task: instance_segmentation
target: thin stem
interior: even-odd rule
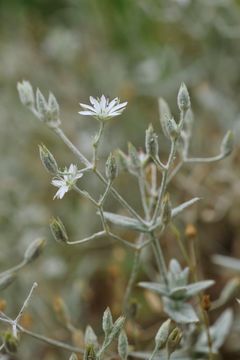
[[[180,233],[177,228],[172,222],[171,224],[171,228],[175,235],[177,240],[178,245],[183,256],[186,262],[191,265],[190,262],[191,264],[190,258],[186,250],[181,237]]]
[[[161,184],[158,196],[157,202],[154,213],[152,219],[152,225],[156,223],[158,217],[162,202],[165,192],[167,184],[168,173],[171,167],[174,160],[176,149],[176,144],[177,140],[175,140],[171,142],[171,148],[166,168],[163,172],[162,177]]]
[[[167,183],[168,185],[179,171],[183,165],[185,163],[183,162],[185,161],[181,160],[172,171],[169,175],[167,179]]]
[[[225,155],[221,154],[218,155],[213,157],[199,158],[185,158],[184,161],[186,163],[209,163],[219,161],[225,158]]]
[[[98,204],[99,206],[103,206],[103,205],[110,190],[112,183],[113,182],[109,181],[106,188],[104,193],[101,197]]]
[[[57,127],[59,128],[54,128],[53,130],[61,139],[70,149],[79,159],[85,166],[89,167],[93,166],[92,165],[87,159],[72,143],[67,137],[64,133],[61,128]]]
[[[141,200],[144,212],[146,220],[149,220],[150,214],[149,215],[149,210],[147,202],[147,198],[146,193],[145,184],[143,171],[141,169],[141,173],[139,177],[138,178],[139,189],[140,189]]]
[[[108,231],[107,235],[111,236],[110,237],[119,241],[130,248],[136,250],[138,249],[137,245],[131,243],[117,235],[109,231]]]
[[[69,351],[83,354],[84,352],[81,348],[75,347],[57,340],[52,339],[40,334],[30,331],[26,329],[22,326],[17,323],[16,325],[16,329],[20,332],[24,334],[28,335],[36,339],[46,343],[53,346]],[[2,312],[0,312],[1,317],[0,321],[10,324],[12,327],[15,323],[15,320],[12,319]]]
[[[68,245],[74,245],[86,243],[86,242],[100,238],[108,234],[107,233],[106,231],[101,231],[99,232],[98,232],[88,237],[84,238],[80,240],[78,240],[71,242],[67,242]]]
[[[135,251],[134,258],[131,273],[129,278],[127,286],[124,297],[123,304],[123,311],[126,315],[127,313],[127,309],[129,300],[134,284],[136,280],[137,274],[138,276],[138,271],[140,262],[141,250],[138,249]]]
[[[91,164],[88,160],[76,147],[68,138],[65,134],[62,129],[58,128],[54,128],[53,130],[61,139],[65,144],[82,163],[86,166],[92,169],[92,170],[103,183],[107,185],[108,181],[105,178],[97,169],[93,169]],[[137,213],[122,197],[118,192],[117,190],[112,187],[111,188],[111,192],[115,198],[119,201],[121,205],[125,207],[129,212],[131,214],[136,218],[143,224],[145,224],[144,220],[140,217]]]
[[[29,303],[32,296],[33,292],[38,285],[35,281],[27,297],[24,302],[22,307],[19,312],[15,320],[13,321],[17,324],[22,316]]]
[[[57,340],[49,338],[45,336],[28,330],[19,325],[17,325],[18,330],[22,332],[22,333],[30,336],[36,339],[46,343],[53,346],[72,352],[83,354],[84,352],[84,350],[78,347],[73,346]]]
[[[152,243],[154,253],[156,258],[160,273],[160,275],[162,278],[166,286],[168,286],[167,271],[167,269],[162,249],[158,240],[154,233],[151,233]]]
[[[5,271],[0,273],[0,276],[4,276],[10,274],[8,273],[13,273],[18,271],[24,267],[26,264],[27,266],[27,264],[26,260],[24,260],[17,265],[13,267],[8,269],[9,270],[5,270]]]
[[[82,196],[90,201],[94,206],[98,208],[98,204],[91,196],[87,191],[82,190],[75,185],[74,185],[73,189]]]
[[[97,163],[97,153],[101,137],[103,133],[104,127],[104,122],[102,121],[101,120],[99,130],[94,140],[93,145],[93,158],[92,162],[93,166],[93,169],[96,169]]]

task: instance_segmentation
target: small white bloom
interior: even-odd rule
[[[111,101],[103,95],[102,95],[100,99],[98,97],[97,99],[91,96],[90,101],[91,105],[88,105],[80,103],[81,107],[85,110],[84,111],[80,111],[79,114],[88,116],[92,116],[102,121],[107,120],[113,117],[120,115],[126,107],[127,103],[128,102],[120,103],[120,99],[116,97],[112,100]]]
[[[53,179],[51,183],[55,186],[59,188],[57,192],[54,197],[55,200],[55,198],[62,199],[65,194],[66,193],[73,187],[78,179],[82,177],[83,174],[78,170],[76,165],[71,164],[69,168],[70,169],[65,169],[64,173],[65,173],[62,177],[56,178]]]

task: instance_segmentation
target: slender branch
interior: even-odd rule
[[[18,265],[14,266],[13,267],[8,269],[3,272],[0,273],[0,276],[4,276],[10,274],[8,273],[13,273],[18,271],[24,267],[27,263],[26,260],[22,260],[24,261],[21,261]]]
[[[167,184],[168,173],[171,167],[174,160],[176,149],[176,144],[177,140],[175,140],[171,142],[171,148],[169,156],[167,163],[166,168],[163,172],[162,177],[161,184],[158,196],[157,202],[152,219],[152,225],[156,223],[158,217],[162,202],[165,192]]]
[[[193,163],[191,164],[198,163],[209,163],[219,161],[225,158],[225,155],[221,154],[218,155],[213,157],[199,158],[185,158],[184,161],[186,163]]]
[[[67,244],[70,245],[74,245],[86,243],[86,242],[100,238],[108,234],[107,233],[106,231],[101,231],[99,232],[98,232],[88,237],[84,238],[83,239],[70,242],[68,240]]]
[[[107,185],[108,181],[105,178],[97,169],[93,169],[91,164],[88,160],[76,147],[68,138],[65,134],[62,129],[58,128],[54,128],[53,130],[61,139],[66,145],[85,166],[92,169],[92,170],[103,183]],[[136,218],[143,224],[145,224],[144,220],[140,217],[138,213],[126,202],[118,192],[117,190],[112,187],[111,188],[111,192],[116,199],[120,202],[122,206],[126,208],[129,212],[131,214]]]
[[[104,128],[104,124],[105,124],[102,120],[100,123],[100,127],[98,132],[94,140],[93,145],[93,158],[92,162],[93,166],[93,169],[96,169],[97,163],[97,153],[101,137],[103,133]]]
[[[73,346],[57,340],[50,338],[47,337],[43,335],[30,331],[19,325],[17,325],[18,330],[22,332],[22,333],[30,336],[36,339],[46,343],[53,346],[72,352],[83,354],[84,352],[84,350],[78,347]]]
[[[150,215],[148,206],[147,201],[146,191],[145,186],[144,175],[142,170],[141,169],[141,173],[139,177],[138,176],[138,181],[141,197],[142,204],[146,220],[149,220]]]
[[[123,306],[123,310],[126,315],[127,312],[128,302],[137,276],[140,262],[141,250],[138,249],[135,251],[131,274],[129,278],[126,290],[124,295]]]
[[[160,276],[161,276],[166,286],[168,286],[167,271],[167,269],[162,249],[158,240],[154,233],[152,231],[151,235],[152,241],[152,245],[153,249],[160,272]],[[163,232],[163,229],[162,230]]]

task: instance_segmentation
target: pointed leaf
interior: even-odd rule
[[[116,214],[108,212],[103,212],[104,218],[108,221],[109,221],[113,224],[127,229],[137,231],[144,232],[148,232],[148,229],[137,220],[129,217],[123,216]]]
[[[213,262],[218,265],[231,269],[231,270],[240,271],[240,260],[238,259],[226,256],[218,255],[214,255],[212,258]]]
[[[187,201],[172,209],[172,218],[173,218],[183,211],[184,210],[190,206],[194,204],[200,200],[200,198],[198,197],[196,197],[192,199]]]
[[[139,286],[148,290],[154,291],[162,295],[168,296],[168,291],[165,285],[159,283],[149,282],[141,282],[137,284],[139,285]]]

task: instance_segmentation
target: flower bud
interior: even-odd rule
[[[140,168],[141,164],[138,154],[138,153],[135,147],[130,143],[128,143],[128,152],[130,163],[129,165],[134,169],[135,169],[135,170]]]
[[[228,131],[225,135],[222,141],[220,149],[222,155],[226,157],[227,156],[231,154],[234,148],[234,136],[232,131]]]
[[[55,218],[53,217],[50,221],[50,229],[51,231],[53,236],[57,242],[63,243],[67,243],[68,241],[68,236],[65,227],[60,219],[61,218]]]
[[[186,85],[183,83],[182,83],[179,90],[177,100],[180,111],[184,111],[185,112],[189,109],[191,105],[190,98]]]
[[[0,290],[3,290],[12,284],[12,283],[16,278],[16,274],[14,273],[8,273],[10,274],[2,275],[2,277],[0,273]]]
[[[69,359],[70,360],[78,360],[78,358],[76,354],[74,353],[72,353]]]
[[[30,108],[34,107],[34,104],[35,102],[33,90],[31,84],[27,81],[22,81],[22,83],[18,82],[17,87],[18,92],[19,94],[20,100],[22,103],[24,105]]]
[[[107,308],[104,312],[103,316],[102,325],[103,330],[106,336],[110,333],[113,327],[113,323],[112,316],[111,312],[109,308]]]
[[[112,181],[116,178],[118,173],[118,169],[116,159],[112,154],[111,152],[106,162],[105,170],[107,179],[110,181]]]
[[[179,129],[174,119],[175,118],[166,118],[166,130],[168,134],[168,137],[173,140],[177,138],[179,134]]]
[[[42,93],[39,89],[37,89],[36,94],[36,104],[37,110],[39,114],[40,120],[44,121],[48,112],[48,105]]]
[[[111,340],[111,341],[117,337],[119,333],[122,329],[125,321],[125,317],[121,316],[115,321],[115,324],[114,322],[112,330],[111,332],[109,336],[109,337]]]
[[[118,353],[120,357],[122,360],[126,360],[128,355],[128,340],[125,332],[122,330],[118,338]]]
[[[85,331],[84,341],[86,345],[97,345],[98,341],[97,342],[97,337],[94,331],[91,326],[88,325]]]
[[[57,101],[55,97],[51,92],[49,95],[48,103],[45,99],[43,95],[39,89],[37,89],[36,96],[36,104],[39,115],[40,120],[45,122],[49,127],[54,128],[58,127],[61,123],[59,116],[59,106]]]
[[[51,120],[54,121],[59,121],[60,114],[59,105],[57,101],[55,96],[50,92],[48,102],[49,109],[51,114]]]
[[[168,319],[161,325],[155,337],[155,343],[158,350],[159,350],[165,347],[170,331],[171,321],[172,320]]]
[[[19,339],[16,337],[10,332],[6,332],[3,337],[3,340],[4,346],[7,352],[12,353],[16,353],[18,349],[19,343]]]
[[[57,163],[54,157],[50,151],[48,150],[46,146],[42,144],[43,145],[39,145],[39,150],[40,158],[42,162],[43,165],[48,172],[54,175],[55,174],[57,173],[58,169]]]
[[[164,135],[168,138],[169,138],[169,134],[167,130],[167,126],[166,125],[167,119],[171,118],[171,113],[169,107],[167,103],[164,99],[160,98],[158,102],[159,104],[160,121]]]
[[[120,170],[127,171],[128,169],[128,159],[127,155],[125,155],[119,148],[117,151],[117,159]]]
[[[209,311],[211,307],[211,303],[210,296],[209,294],[204,294],[201,300],[201,306],[203,310],[207,312]]]
[[[167,343],[167,345],[168,359],[172,353],[176,350],[180,343],[182,338],[182,334],[181,330],[177,327],[173,329],[168,338]]]
[[[146,153],[153,158],[159,157],[158,156],[158,145],[157,136],[153,129],[151,123],[146,131],[145,142]]]
[[[46,244],[46,240],[44,239],[38,239],[31,243],[30,245],[25,252],[24,257],[26,263],[29,263],[33,261],[38,258],[41,254]]]
[[[94,346],[92,344],[88,344],[90,345],[87,345],[84,353],[83,360],[96,360],[97,358],[96,352]]]
[[[165,226],[171,221],[172,209],[172,208],[170,200],[168,192],[163,199],[162,208],[162,222]]]

